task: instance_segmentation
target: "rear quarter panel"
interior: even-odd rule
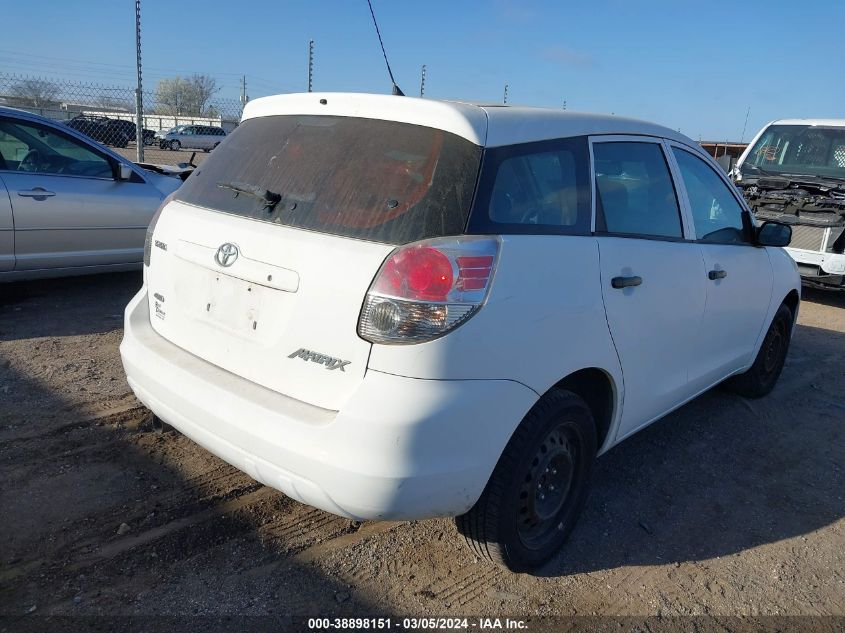
[[[613,382],[617,404],[622,398],[621,370],[606,320],[600,284],[598,245],[593,237],[559,236],[504,236],[492,287],[485,306],[464,324],[440,339],[418,345],[373,345],[368,367],[383,372],[417,378],[442,379],[500,379],[517,381],[529,387],[540,396],[569,374],[581,369],[595,367],[604,371]],[[608,435],[608,446],[615,433],[615,418]],[[521,420],[515,419],[514,429]]]

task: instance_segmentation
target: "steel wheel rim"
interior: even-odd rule
[[[519,491],[519,510],[517,518],[517,532],[524,545],[532,549],[539,549],[554,539],[556,534],[563,528],[563,516],[568,513],[572,500],[571,494],[576,478],[576,466],[578,462],[579,444],[577,437],[566,425],[560,424],[550,431],[539,445],[537,450],[527,465]]]
[[[769,339],[766,343],[766,348],[763,366],[765,372],[770,373],[774,371],[778,364],[785,341],[785,329],[783,323],[777,323],[771,333]]]

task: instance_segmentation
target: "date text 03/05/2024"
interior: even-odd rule
[[[352,618],[308,618],[308,630],[357,630],[368,629],[386,631],[417,630],[527,630],[527,624],[524,620],[505,618],[447,618],[429,617],[407,618],[400,619],[356,617]]]

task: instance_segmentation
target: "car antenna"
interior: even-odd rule
[[[367,0],[369,8],[377,34],[380,43],[387,69],[392,85],[392,94],[396,96],[405,96],[396,83],[387,57],[383,42],[372,6],[371,0]]]

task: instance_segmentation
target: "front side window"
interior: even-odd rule
[[[469,230],[476,233],[532,233],[587,234],[590,229],[589,157],[586,137],[578,137],[488,149],[485,153],[483,172]]]
[[[596,232],[649,237],[682,238],[682,228],[679,207],[669,170],[661,147],[658,143],[642,142],[600,142],[593,145],[597,198],[597,205]]]
[[[678,164],[690,203],[697,239],[706,242],[743,244],[748,242],[743,220],[743,210],[722,179],[703,160],[684,150],[677,148],[672,149]]]
[[[0,119],[0,154],[7,170],[47,174],[113,178],[112,166],[108,160],[90,149],[80,141],[56,132],[44,126],[7,119]]]

